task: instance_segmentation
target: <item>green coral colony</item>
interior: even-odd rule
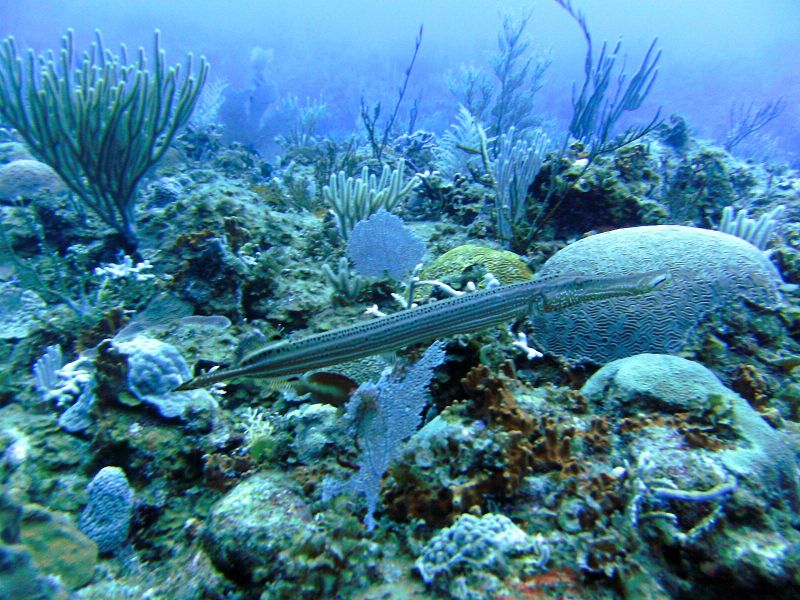
[[[345,141],[319,133],[326,103],[292,96],[277,102],[266,80],[270,52],[254,49],[250,89],[212,78],[205,58],[170,67],[156,31],[152,53],[109,50],[98,31],[88,51],[79,54],[71,29],[56,52],[21,52],[12,36],[0,46],[0,477],[0,599],[231,598],[457,598],[800,598],[800,299],[800,174],[731,154],[743,139],[781,114],[783,100],[737,113],[739,119],[719,146],[696,137],[683,118],[652,115],[645,126],[624,128],[618,121],[643,106],[662,58],[653,41],[636,71],[625,74],[619,43],[593,54],[588,19],[567,0],[556,0],[588,41],[584,81],[574,87],[569,125],[563,132],[538,113],[532,101],[550,63],[524,40],[531,13],[504,17],[492,72],[466,67],[452,77],[455,123],[437,135],[397,122],[422,42],[421,27],[392,112],[361,100],[360,130]],[[274,159],[258,144],[270,139],[280,148]],[[284,129],[269,129],[267,106]]]

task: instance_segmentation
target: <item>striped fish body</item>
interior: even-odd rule
[[[645,273],[606,277],[578,276],[563,276],[536,279],[474,292],[408,309],[380,318],[325,332],[269,344],[246,354],[236,366],[201,375],[181,385],[178,391],[202,387],[239,376],[279,378],[290,376],[415,344],[455,335],[473,333],[520,317],[537,310],[548,311],[558,310],[580,303],[614,297],[647,293],[664,283],[668,276],[664,270]]]

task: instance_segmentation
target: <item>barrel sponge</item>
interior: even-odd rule
[[[536,314],[531,317],[536,342],[548,352],[574,363],[591,362],[599,364],[640,353],[677,353],[696,333],[698,324],[712,312],[729,312],[741,307],[742,297],[773,308],[781,301],[779,287],[782,282],[777,269],[759,249],[740,238],[716,231],[675,225],[660,225],[620,229],[585,238],[562,249],[546,262],[537,277],[572,274],[613,275],[661,269],[669,271],[671,278],[656,291],[640,296],[619,297],[580,304],[562,311]]]
[[[123,470],[117,467],[104,467],[95,476],[87,487],[89,501],[80,516],[79,523],[80,530],[96,543],[101,554],[112,552],[125,542],[128,536],[133,509],[134,494]]]

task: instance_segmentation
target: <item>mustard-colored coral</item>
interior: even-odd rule
[[[491,273],[502,285],[531,279],[533,274],[524,261],[513,252],[468,244],[459,246],[450,250],[422,269],[419,275],[420,279],[434,279],[457,285],[462,284],[461,278],[465,271],[474,267],[483,267],[487,273]],[[425,287],[415,291],[415,302],[425,299],[430,292],[429,288]]]

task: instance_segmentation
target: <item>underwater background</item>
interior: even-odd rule
[[[666,598],[800,598],[800,37],[800,5],[792,1],[589,0],[386,2],[0,1],[0,599],[149,599]]]

